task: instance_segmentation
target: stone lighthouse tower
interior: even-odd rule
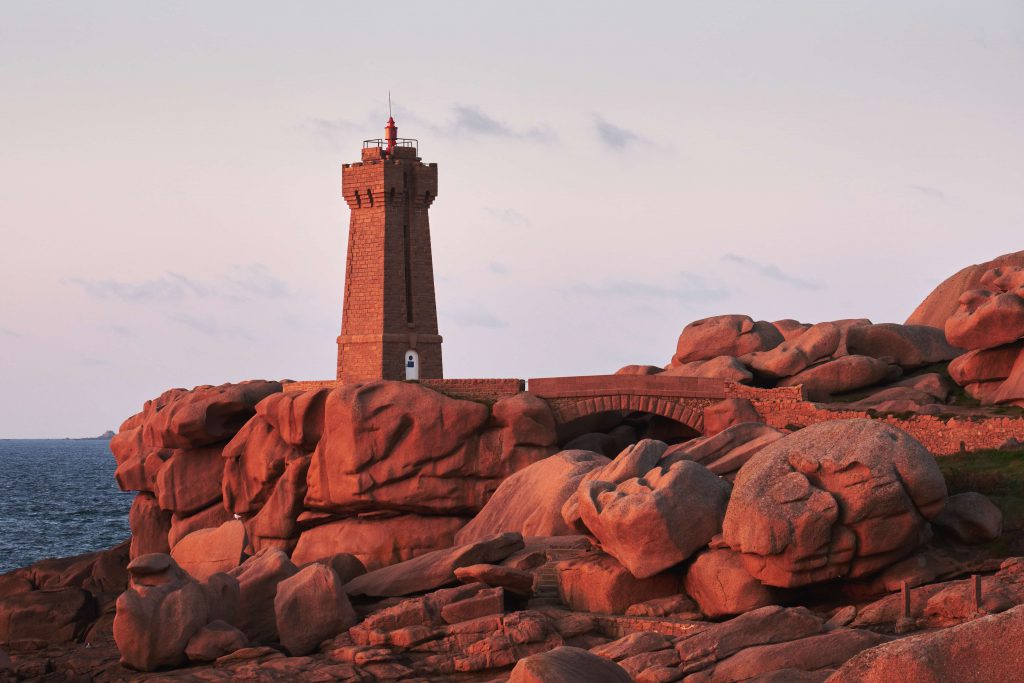
[[[361,161],[342,166],[342,193],[351,211],[341,334],[338,338],[337,379],[346,382],[442,378],[441,337],[438,332],[428,211],[437,193],[437,165],[420,162],[417,140],[398,138],[394,119],[389,117],[383,139],[364,140]]]

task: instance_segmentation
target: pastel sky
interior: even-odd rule
[[[87,436],[113,428],[163,389],[257,378],[330,379],[335,365],[348,216],[340,191],[340,166],[358,159],[362,139],[381,136],[391,89],[400,136],[420,138],[423,160],[439,163],[440,190],[431,215],[440,322],[448,377],[520,377],[607,373],[627,363],[667,363],[681,327],[695,319],[727,312],[814,322],[854,316],[901,323],[935,284],[965,265],[1024,248],[1024,3],[1008,1],[546,2],[62,2],[11,0],[0,9],[0,437]]]

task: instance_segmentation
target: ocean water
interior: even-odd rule
[[[113,476],[116,465],[106,440],[0,440],[0,574],[45,558],[70,556],[111,547],[129,538],[128,513],[134,494],[119,491]]]

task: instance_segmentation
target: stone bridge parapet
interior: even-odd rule
[[[455,398],[473,400],[489,404],[526,390],[547,402],[558,424],[564,424],[591,414],[612,411],[644,412],[680,422],[704,434],[704,409],[726,398],[748,398],[767,424],[780,429],[795,430],[820,422],[839,419],[875,419],[889,423],[910,433],[936,455],[998,447],[1012,437],[1024,441],[1024,416],[996,416],[880,415],[864,411],[844,410],[838,405],[824,405],[806,401],[801,387],[762,389],[711,378],[690,378],[656,375],[596,375],[588,376],[537,378],[526,381],[518,379],[462,379],[422,380],[422,385]],[[338,386],[338,381],[291,382],[284,385],[284,391],[301,391]]]
[[[685,424],[700,433],[704,432],[703,413],[705,407],[729,397],[729,381],[705,378],[691,378],[651,375],[596,375],[586,376],[529,379],[527,385],[529,392],[546,400],[553,412],[557,423],[564,424],[591,414],[613,411],[641,412],[653,414]]]

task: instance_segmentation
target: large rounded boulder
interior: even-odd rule
[[[721,315],[695,321],[685,327],[678,340],[676,353],[671,364],[675,366],[695,361],[705,361],[721,356],[737,357],[752,353],[769,350],[781,344],[784,340],[781,332],[770,323],[763,321],[754,321],[747,315]]]
[[[872,573],[909,554],[930,536],[929,521],[941,512],[947,497],[946,485],[932,455],[906,432],[873,420],[843,420],[818,423],[769,445],[750,459],[737,476],[723,524],[724,542],[740,554],[749,573],[766,585],[790,587],[839,578],[855,578]]]
[[[326,397],[323,435],[314,452],[308,472],[305,505],[310,508],[344,514],[384,510],[425,514],[476,514],[505,477],[553,453],[556,438],[553,415],[544,400],[524,393],[497,401],[490,410],[483,403],[454,399],[417,384],[386,381],[338,386]]]
[[[957,311],[945,321],[945,334],[951,343],[970,351],[949,365],[950,376],[970,395],[984,404],[1014,404],[1024,406],[1024,353],[1021,349],[1024,342],[1024,265],[995,267],[982,274],[977,288],[965,292],[960,296]]]
[[[583,524],[600,542],[605,551],[620,561],[633,576],[641,579],[653,576],[685,560],[705,545],[719,532],[730,490],[729,484],[698,463],[688,460],[683,460],[664,467],[655,467],[642,476],[629,479],[618,484],[597,480],[584,483],[579,490],[579,511]]]
[[[961,295],[970,290],[978,289],[986,273],[992,269],[1003,268],[1024,267],[1024,250],[1000,256],[988,262],[968,266],[946,279],[927,296],[906,321],[906,325],[925,325],[943,329],[947,320],[957,312]]]
[[[1019,271],[1019,283],[1008,284],[1009,289],[973,290],[961,296],[960,305],[956,313],[946,321],[945,336],[952,343],[967,349],[989,349],[1013,343],[1024,337],[1024,271]]]
[[[478,515],[455,536],[456,543],[462,544],[510,531],[521,533],[524,537],[570,535],[575,533],[563,519],[561,511],[567,499],[576,491],[585,475],[608,464],[609,459],[599,454],[583,450],[566,450],[528,466],[503,481]]]

